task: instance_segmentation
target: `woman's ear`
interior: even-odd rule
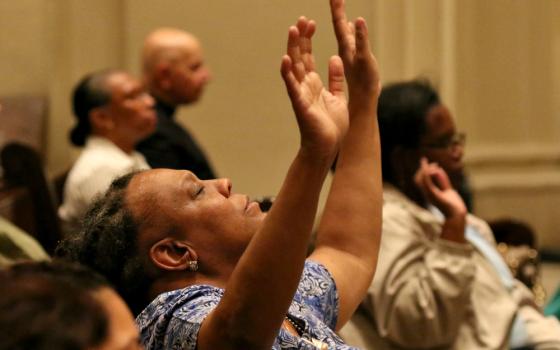
[[[150,258],[155,265],[161,269],[170,271],[193,270],[193,262],[197,262],[198,258],[196,252],[187,243],[170,238],[166,238],[157,242],[151,247],[149,252]]]

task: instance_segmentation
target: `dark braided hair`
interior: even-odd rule
[[[60,243],[56,250],[56,255],[65,259],[78,262],[90,267],[103,275],[112,283],[135,314],[140,313],[147,303],[147,291],[151,281],[144,271],[144,260],[138,253],[137,246],[139,226],[126,204],[126,189],[131,180],[139,172],[133,172],[115,179],[105,194],[93,202],[85,217],[80,233],[67,238]]]

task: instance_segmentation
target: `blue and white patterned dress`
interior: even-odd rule
[[[197,338],[201,324],[205,318],[218,304],[225,290],[207,285],[196,285],[182,289],[164,293],[160,295],[137,317],[136,321],[140,329],[142,342],[148,350],[162,350],[166,349],[181,350],[196,350]],[[328,350],[351,350],[356,349],[345,344],[333,331],[338,317],[338,296],[334,280],[325,267],[318,263],[307,260],[304,269],[303,274],[288,313],[291,318],[304,324],[305,332],[309,337],[318,340],[326,345]],[[311,344],[310,340],[294,336],[281,327],[272,348],[273,350],[288,349],[294,349],[315,350],[319,348]]]

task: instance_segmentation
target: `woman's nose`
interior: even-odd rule
[[[232,183],[230,179],[226,178],[221,178],[223,179],[218,179],[216,180],[217,186],[218,191],[223,195],[226,197],[230,197],[232,187]]]

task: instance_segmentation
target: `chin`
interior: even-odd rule
[[[449,162],[444,162],[440,163],[440,166],[442,166],[444,170],[448,173],[449,176],[462,176],[465,166],[464,168],[464,163],[461,161],[451,161]]]
[[[465,168],[463,163],[459,163],[461,164],[457,164],[454,168],[455,169],[454,172],[459,176],[464,177],[464,170]]]
[[[465,177],[465,174],[463,170],[463,166],[448,170],[447,172],[449,177],[454,187],[455,187],[463,181]]]
[[[250,235],[252,236],[257,232],[259,231],[263,224],[267,214],[262,212],[250,218],[251,222],[252,221],[250,225],[251,225],[250,229],[247,231],[250,231]]]
[[[200,93],[202,92],[196,92],[194,93],[189,95],[185,95],[181,97],[180,104],[186,105],[195,103],[199,101],[202,94]]]

